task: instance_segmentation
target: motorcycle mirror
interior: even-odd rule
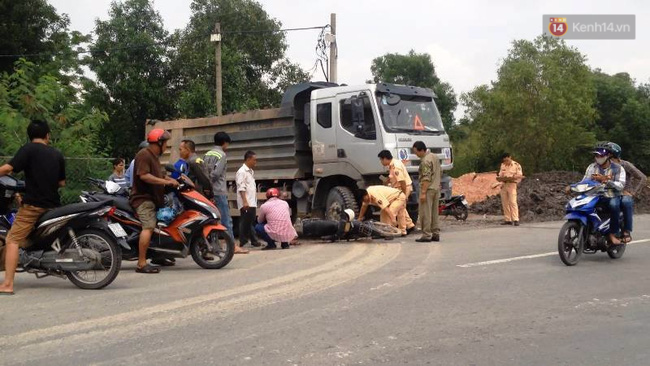
[[[118,192],[121,189],[120,185],[112,181],[106,181],[105,183],[105,187],[108,194],[114,194]]]

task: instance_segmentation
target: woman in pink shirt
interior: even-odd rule
[[[275,242],[280,242],[282,249],[289,249],[289,242],[298,236],[291,222],[291,210],[287,202],[279,198],[280,193],[277,188],[269,188],[266,193],[267,201],[259,208],[257,221],[259,221],[255,228],[256,232],[260,238],[267,242],[267,246],[261,249],[263,250],[277,249]]]

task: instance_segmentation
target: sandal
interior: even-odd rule
[[[621,239],[622,242],[628,244],[626,243],[630,243],[632,241],[632,237],[631,237],[630,233],[625,233]]]
[[[134,270],[138,273],[153,274],[161,273],[159,272],[161,271],[159,267],[152,266],[149,264],[148,264],[143,267],[136,267],[136,270]]]
[[[238,249],[235,249],[234,254],[249,254],[249,250],[241,248],[240,246]]]

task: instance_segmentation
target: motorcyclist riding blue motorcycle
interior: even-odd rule
[[[614,163],[610,160],[612,152],[611,146],[609,142],[598,142],[594,148],[593,152],[595,160],[587,169],[583,180],[592,180],[606,185],[606,189],[605,197],[609,198],[609,205],[612,217],[616,218],[620,216],[620,202],[619,198],[623,191],[626,180],[626,174],[624,169],[618,164]],[[612,219],[610,225],[609,242],[614,245],[620,245],[622,243],[618,236],[620,229],[620,222],[616,219]]]

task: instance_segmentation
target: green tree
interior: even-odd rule
[[[76,80],[81,73],[77,56],[79,45],[89,40],[89,36],[73,31],[69,31],[69,20],[66,14],[59,15],[54,8],[44,0],[23,0],[19,1],[5,0],[0,0],[0,13],[2,17],[0,24],[0,49],[3,55],[26,55],[22,57],[32,62],[39,72],[56,76],[63,83],[70,83],[73,79]],[[14,65],[19,57],[0,57],[0,73],[13,73]]]
[[[499,156],[504,150],[512,153],[528,173],[558,169],[582,170],[589,159],[588,150],[595,141],[594,124],[596,113],[594,106],[596,95],[590,70],[585,63],[585,57],[574,48],[568,47],[563,41],[541,36],[532,41],[516,40],[498,71],[498,79],[489,86],[480,86],[460,98],[467,107],[466,113],[467,121],[463,127],[467,137],[456,144],[456,173],[491,170],[498,168]]]
[[[68,186],[64,191],[63,202],[78,201],[79,190],[86,188],[86,178],[90,176],[105,176],[110,167],[107,161],[88,160],[104,156],[101,146],[99,134],[102,125],[108,118],[105,113],[89,106],[79,98],[79,90],[58,80],[55,76],[39,74],[39,68],[33,63],[22,59],[17,62],[13,73],[4,73],[0,78],[0,156],[13,156],[20,147],[28,141],[26,129],[32,119],[41,119],[49,122],[52,133],[52,144],[59,149],[66,157],[75,159],[86,158],[86,160],[70,160],[66,166]]]
[[[593,75],[597,93],[597,99],[595,104],[598,114],[596,121],[598,140],[610,140],[619,144],[623,148],[624,158],[629,160],[642,169],[650,170],[650,96],[647,92],[649,86],[643,85],[636,87],[633,79],[626,73],[620,73],[613,75],[608,75],[596,69]]]
[[[383,82],[424,87],[432,89],[437,95],[436,103],[440,112],[444,126],[447,131],[451,130],[455,120],[454,115],[457,105],[456,95],[450,84],[441,81],[436,74],[434,65],[429,54],[425,53],[418,54],[412,49],[408,54],[404,55],[395,53],[389,53],[376,58],[372,61],[371,70],[374,83]]]
[[[85,59],[86,63],[97,76],[97,84],[87,79],[85,85],[89,92],[89,102],[106,111],[110,119],[103,129],[106,145],[111,147],[114,155],[123,156],[133,156],[139,143],[144,137],[146,119],[167,119],[174,116],[174,96],[170,90],[171,72],[167,61],[169,54],[168,46],[169,36],[163,25],[162,19],[149,0],[128,0],[124,2],[112,2],[109,14],[109,19],[105,21],[97,20],[95,28],[96,41],[90,48],[92,56]]]
[[[220,22],[222,37],[223,112],[228,113],[252,109],[275,106],[279,104],[285,86],[308,80],[307,74],[284,57],[287,46],[284,33],[279,32],[282,23],[270,17],[258,2],[250,0],[194,0],[191,5],[192,15],[189,23],[185,29],[175,33],[173,37],[176,48],[172,58],[173,72],[177,77],[174,87],[179,96],[178,110],[182,117],[196,117],[215,114],[215,45],[210,42],[210,35],[213,31],[216,23]]]

